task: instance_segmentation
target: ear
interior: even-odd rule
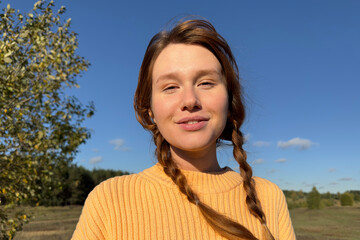
[[[153,122],[156,124],[156,120],[155,119],[152,111],[151,110],[150,108],[148,111],[148,113]]]

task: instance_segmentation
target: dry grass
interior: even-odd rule
[[[71,237],[81,212],[82,206],[67,206],[65,207],[38,207],[29,209],[33,216],[29,224],[25,225],[24,229],[15,236],[15,240],[69,240]]]
[[[318,210],[298,209],[294,209],[290,211],[293,223],[298,240],[353,240],[360,239],[360,206],[352,207],[334,207]],[[23,231],[17,234],[14,240],[66,240],[70,239],[77,223],[82,207],[80,206],[68,206],[64,207],[44,207],[30,208],[34,217],[29,224],[25,226]]]
[[[298,209],[294,209],[290,211],[293,223],[298,240],[353,240],[360,239],[360,209],[359,205],[354,207],[331,207],[319,210]]]

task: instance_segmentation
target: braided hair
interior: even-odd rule
[[[229,239],[244,239],[257,240],[257,238],[244,226],[217,212],[207,205],[201,202],[198,196],[190,187],[185,176],[178,167],[171,157],[170,149],[170,145],[162,135],[150,115],[151,105],[152,83],[152,72],[155,61],[163,49],[170,44],[174,44],[179,43],[197,45],[204,47],[215,55],[221,65],[226,84],[228,94],[229,112],[225,128],[218,140],[222,140],[231,141],[233,146],[233,153],[235,160],[239,163],[241,176],[243,179],[243,186],[246,193],[246,203],[249,210],[260,222],[262,225],[263,234],[266,240],[272,240],[274,239],[266,224],[266,218],[257,195],[250,165],[246,161],[246,153],[243,148],[244,138],[240,128],[245,118],[245,107],[242,100],[241,89],[237,64],[229,46],[226,41],[215,29],[211,23],[205,20],[200,20],[196,19],[184,21],[179,23],[169,31],[161,31],[152,38],[147,48],[141,67],[139,75],[138,84],[134,98],[134,106],[137,119],[144,128],[152,132],[154,142],[156,146],[156,156],[164,171],[178,187],[181,193],[185,195],[189,202],[196,205],[206,220],[216,232]]]

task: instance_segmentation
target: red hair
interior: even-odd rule
[[[221,135],[219,140],[224,140],[231,141],[233,145],[233,153],[235,160],[240,164],[240,173],[244,181],[243,185],[247,195],[246,199],[246,203],[250,211],[261,223],[263,227],[263,232],[266,240],[270,240],[274,239],[266,224],[266,218],[263,212],[255,190],[255,183],[252,178],[252,170],[246,159],[246,153],[243,149],[244,138],[240,128],[244,121],[245,117],[245,108],[242,97],[237,64],[230,48],[226,41],[215,29],[212,24],[205,20],[188,20],[179,23],[169,31],[161,31],[152,38],[146,50],[140,70],[137,87],[134,98],[134,106],[137,119],[144,128],[152,132],[154,142],[156,146],[156,154],[158,161],[163,167],[165,172],[173,181],[178,187],[181,192],[186,195],[190,202],[197,205],[207,221],[218,233],[229,239],[257,239],[247,228],[219,213],[200,201],[197,195],[188,184],[186,179],[171,157],[169,144],[163,137],[149,114],[151,109],[152,77],[152,72],[154,64],[161,51],[170,44],[180,43],[185,44],[199,45],[207,49],[215,55],[221,65],[227,88],[229,105],[227,122],[224,130]]]

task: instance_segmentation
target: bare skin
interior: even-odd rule
[[[152,99],[150,112],[157,125],[160,132],[171,146],[171,154],[180,169],[205,172],[216,172],[221,171],[216,155],[216,142],[225,127],[228,110],[228,98],[225,80],[224,80],[220,63],[212,53],[203,47],[195,45],[175,44],[170,44],[161,52],[154,65],[153,74]]]

